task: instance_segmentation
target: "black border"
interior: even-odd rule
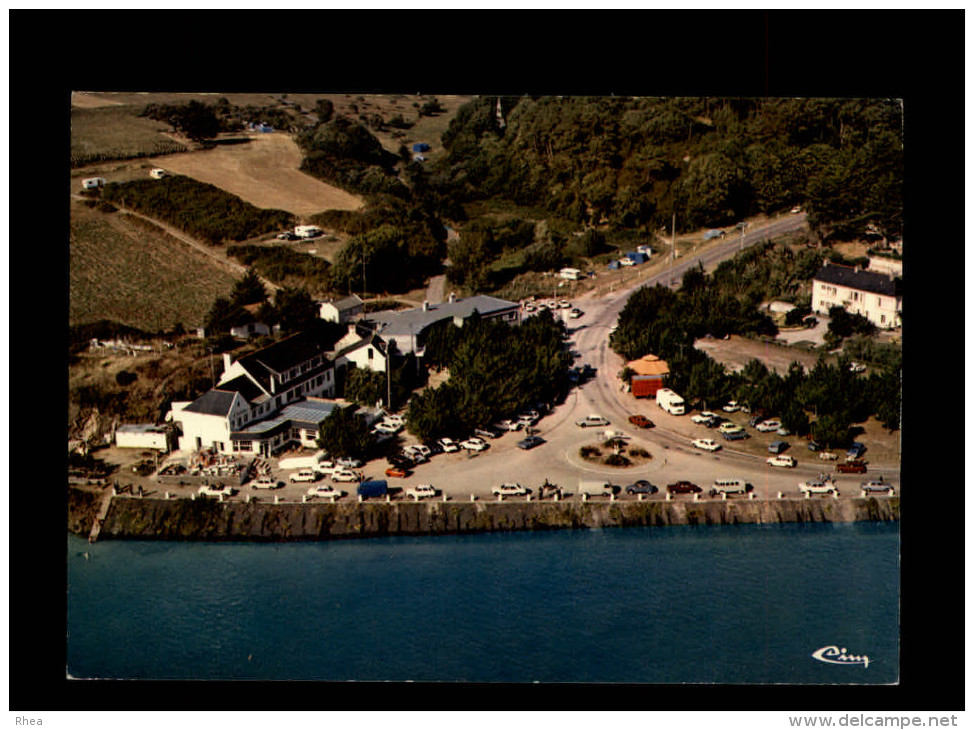
[[[206,11],[9,11],[11,182],[10,289],[10,481],[23,488],[10,491],[10,710],[320,710],[423,709],[780,710],[886,711],[963,709],[964,582],[963,484],[919,454],[939,454],[924,388],[933,388],[936,404],[958,411],[944,390],[964,382],[952,374],[963,361],[956,332],[963,320],[963,235],[963,11],[502,11],[380,10],[303,12]],[[59,412],[66,400],[65,353],[58,339],[66,323],[68,255],[61,238],[36,233],[53,215],[44,198],[63,199],[70,90],[251,90],[256,89],[416,93],[591,94],[892,97],[904,100],[906,145],[906,274],[903,479],[909,482],[902,523],[902,644],[900,685],[887,687],[815,686],[478,685],[258,683],[260,692],[238,683],[67,681],[64,677],[64,524],[57,466],[49,486],[36,464],[63,462],[63,442],[49,446],[54,430],[46,411]],[[932,325],[943,322],[956,334],[947,338]],[[67,231],[67,207],[61,207],[59,224]],[[23,276],[26,267],[45,276]]]

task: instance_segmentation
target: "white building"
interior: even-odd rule
[[[358,296],[354,294],[350,296],[336,301],[322,302],[319,305],[319,317],[326,321],[341,323],[346,323],[363,314],[364,310],[364,303]]]
[[[115,446],[122,448],[154,449],[167,453],[170,449],[170,436],[172,428],[166,425],[159,426],[152,424],[123,424],[115,430]]]
[[[182,433],[178,443],[181,450],[197,450],[211,448],[220,453],[251,453],[268,455],[293,442],[303,445],[312,445],[321,421],[330,413],[333,404],[318,400],[323,397],[333,397],[335,392],[335,371],[325,346],[309,334],[299,333],[233,361],[229,354],[224,354],[224,371],[217,386],[193,401],[174,403],[170,415],[172,420],[180,424]]]
[[[812,301],[812,311],[826,315],[831,307],[838,306],[853,314],[860,314],[880,328],[894,328],[901,325],[902,298],[902,281],[891,272],[881,273],[827,262],[813,278]]]

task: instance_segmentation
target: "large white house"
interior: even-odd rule
[[[322,401],[323,397],[333,397],[335,392],[335,371],[326,346],[310,334],[299,333],[233,361],[229,354],[224,354],[224,371],[217,385],[194,401],[173,403],[170,418],[181,425],[180,449],[193,451],[208,447],[223,453],[247,453],[268,455],[291,443],[312,446],[320,424],[333,408],[335,404]]]
[[[902,296],[902,280],[890,272],[877,272],[827,262],[813,277],[812,300],[812,311],[825,315],[831,307],[838,306],[853,314],[860,314],[880,328],[893,328],[901,326]]]

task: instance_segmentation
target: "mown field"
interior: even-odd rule
[[[71,166],[76,167],[108,160],[139,158],[185,151],[188,148],[166,135],[169,125],[138,116],[139,108],[119,106],[108,106],[96,108],[74,108],[71,112]]]
[[[91,210],[79,203],[73,203],[70,228],[69,323],[73,325],[109,319],[150,331],[170,328],[178,322],[188,329],[200,325],[216,297],[228,295],[237,277],[207,257],[150,224],[120,213],[106,214]]]

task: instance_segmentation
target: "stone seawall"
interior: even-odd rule
[[[758,524],[811,522],[899,521],[899,497],[883,498],[703,501],[529,502],[464,501],[390,502],[302,503],[224,502],[202,499],[161,500],[114,497],[100,531],[101,539],[232,541],[284,541],[341,539],[357,537],[636,526]]]

